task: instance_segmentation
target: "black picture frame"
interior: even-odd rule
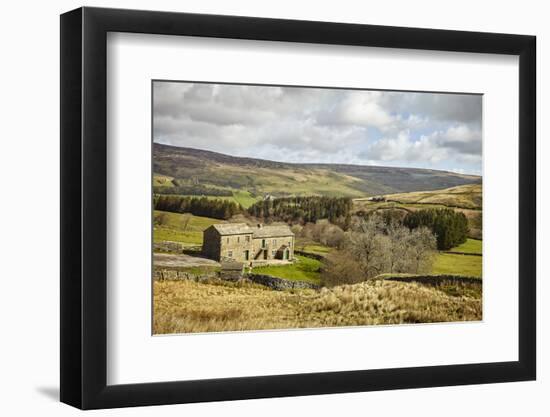
[[[536,38],[532,36],[274,19],[83,7],[61,15],[61,309],[61,401],[82,409],[89,409],[306,395],[533,380],[536,376],[536,74]],[[515,55],[519,57],[519,295],[519,361],[506,362],[264,376],[107,386],[107,305],[106,242],[107,236],[107,180],[106,42],[108,32],[121,32],[346,45]]]

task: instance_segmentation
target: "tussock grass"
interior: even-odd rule
[[[478,277],[470,277],[458,275],[423,275],[405,274],[382,274],[376,278],[400,282],[416,282],[426,286],[432,287],[449,295],[457,297],[464,297],[462,296],[481,299],[482,297],[482,280]]]
[[[418,284],[378,280],[373,280],[362,283],[323,289],[319,291],[311,290],[274,291],[258,285],[246,282],[233,283],[218,281],[199,283],[191,281],[163,281],[154,283],[154,333],[158,334],[303,328],[415,323],[422,323],[481,320],[482,308],[481,298],[463,291],[443,291],[435,287]]]

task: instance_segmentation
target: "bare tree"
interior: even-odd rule
[[[429,229],[424,227],[411,231],[396,221],[391,221],[388,225],[381,216],[374,215],[364,219],[355,219],[352,224],[352,230],[345,234],[346,238],[342,248],[355,262],[361,270],[362,280],[368,279],[384,273],[422,273],[430,271],[433,263],[433,256],[436,246],[436,239]],[[334,263],[338,260],[343,260],[342,255],[329,262]],[[348,276],[345,267],[341,265],[343,275]],[[331,271],[338,271],[338,267],[331,265]],[[349,281],[349,277],[344,279]]]
[[[406,262],[406,256],[408,248],[408,243],[410,236],[410,230],[396,221],[391,221],[387,228],[387,234],[388,238],[387,243],[387,254],[390,273],[401,272],[406,272],[407,267]]]
[[[330,247],[337,248],[341,247],[345,237],[344,231],[339,227],[335,225],[331,225],[331,227],[327,228],[324,233],[323,240],[324,238],[324,244]]]
[[[366,278],[371,278],[384,272],[387,272],[387,255],[388,237],[383,234],[385,225],[378,216],[372,216],[367,219],[363,219],[353,224],[353,229],[348,235],[347,248],[358,262]]]
[[[428,228],[424,227],[420,227],[410,232],[410,234],[407,240],[407,258],[409,258],[411,272],[416,273],[414,274],[429,272],[432,268],[435,250],[437,246],[436,238]]]
[[[306,223],[303,227],[300,234],[305,240],[312,240],[313,238],[313,233],[315,226],[315,224],[313,223]]]
[[[180,225],[183,232],[185,232],[186,231],[191,219],[192,215],[188,213],[185,213],[184,215],[183,213],[180,219]]]

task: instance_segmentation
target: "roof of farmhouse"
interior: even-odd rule
[[[251,234],[255,237],[270,237],[293,236],[294,234],[287,225],[271,225],[267,226],[259,225],[256,227],[251,227],[243,223],[228,223],[224,224],[215,224],[211,226],[221,235]]]
[[[274,237],[293,236],[294,234],[287,225],[274,225],[270,226],[261,226],[253,228],[253,237]]]
[[[252,229],[247,225],[243,223],[227,223],[225,224],[213,224],[212,227],[221,235],[245,234],[252,233]]]

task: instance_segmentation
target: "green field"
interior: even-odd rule
[[[330,252],[330,247],[324,246],[320,244],[310,244],[304,246],[303,249],[304,252],[310,253],[318,255],[325,255]]]
[[[188,214],[183,214],[159,211],[155,209],[154,214],[156,216],[162,213],[164,217],[163,224],[154,226],[153,236],[155,242],[164,241],[170,241],[179,242],[185,245],[190,246],[202,245],[203,239],[203,230],[213,224],[220,223],[224,223],[224,221],[206,217],[195,216]],[[184,230],[185,225],[183,220],[187,217],[189,218],[189,222]]]
[[[258,198],[253,197],[249,192],[245,191],[233,191],[233,200],[245,208],[248,208],[258,201]]]
[[[296,257],[297,261],[291,264],[285,265],[272,265],[256,267],[253,270],[254,273],[263,274],[285,279],[299,281],[304,281],[317,284],[320,284],[320,274],[319,270],[321,266],[321,262],[311,258],[297,255]]]
[[[467,239],[467,241],[463,244],[451,249],[452,252],[459,252],[473,254],[482,254],[482,241],[480,240],[471,239]]]
[[[436,257],[433,267],[432,273],[437,274],[441,274],[458,275],[478,277],[482,277],[482,257],[478,256],[454,254],[443,253],[439,253]]]
[[[331,248],[320,243],[306,238],[297,237],[296,240],[295,249],[300,251],[322,256],[327,254],[331,249]]]

